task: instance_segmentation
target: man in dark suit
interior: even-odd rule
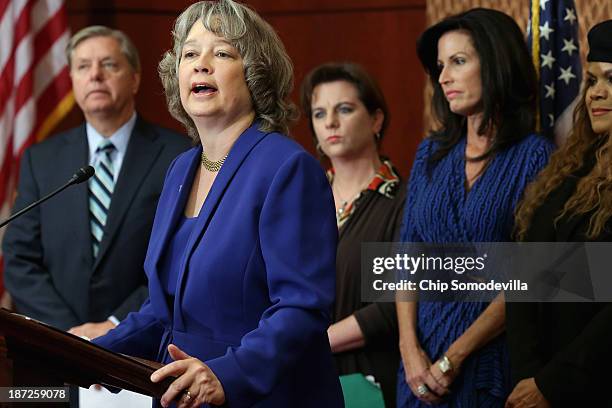
[[[97,171],[89,182],[74,186],[13,222],[7,229],[3,244],[5,263],[5,283],[14,300],[17,311],[72,333],[93,338],[104,334],[132,311],[136,311],[147,296],[146,278],[142,268],[153,220],[165,173],[172,160],[189,146],[187,139],[175,133],[145,122],[135,111],[134,98],[140,84],[140,65],[137,51],[131,42],[122,32],[98,25],[81,30],[71,38],[67,51],[75,100],[85,115],[86,123],[26,150],[21,161],[20,179],[14,211],[21,209],[64,183],[80,167],[91,164]]]

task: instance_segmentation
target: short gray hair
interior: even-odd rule
[[[141,70],[140,58],[137,49],[127,35],[121,31],[100,25],[94,25],[82,29],[71,37],[66,47],[66,56],[70,67],[73,50],[84,40],[95,37],[111,37],[117,40],[120,46],[121,51],[128,61],[134,72],[140,72]]]
[[[250,92],[256,117],[260,122],[260,130],[266,132],[275,131],[288,134],[289,125],[297,116],[297,110],[294,104],[289,101],[288,97],[293,87],[293,65],[280,39],[272,27],[259,16],[256,12],[244,5],[231,0],[201,1],[190,6],[177,18],[173,29],[174,47],[165,53],[157,68],[165,91],[168,108],[173,117],[185,125],[190,136],[197,142],[199,137],[194,123],[181,104],[178,77],[178,68],[184,43],[193,25],[199,20],[207,30],[229,41],[238,51],[243,60],[246,84]]]

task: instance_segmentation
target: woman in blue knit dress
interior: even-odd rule
[[[426,30],[417,43],[418,55],[434,87],[433,110],[442,127],[423,141],[418,148],[410,177],[401,237],[402,241],[437,243],[510,241],[515,207],[527,185],[546,163],[553,147],[550,141],[532,133],[535,123],[536,77],[522,33],[513,19],[503,13],[487,9],[474,9],[446,19]],[[398,407],[418,407],[434,404],[445,407],[502,407],[510,389],[508,358],[503,332],[505,323],[503,294],[490,303],[423,301],[419,302],[397,301],[402,361],[398,375]]]

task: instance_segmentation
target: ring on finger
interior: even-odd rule
[[[185,398],[186,402],[189,402],[190,401],[192,397],[190,391],[188,390],[186,390],[182,393],[184,394],[184,400]]]
[[[426,394],[429,390],[427,386],[425,384],[421,384],[417,387],[417,391],[418,395],[422,396]]]

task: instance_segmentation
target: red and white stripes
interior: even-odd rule
[[[66,57],[64,52],[69,36],[64,0],[0,0],[0,217],[5,218],[10,210],[17,178],[19,160],[25,148],[37,141],[44,139],[65,114],[69,112],[74,102]],[[0,281],[0,295],[3,288]]]

